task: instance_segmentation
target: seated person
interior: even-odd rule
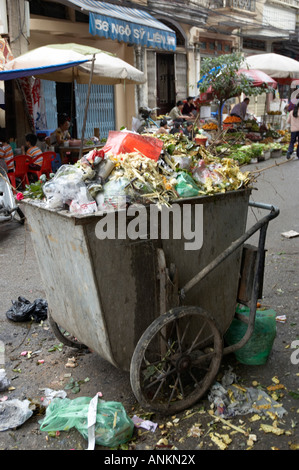
[[[164,119],[160,121],[160,127],[156,133],[159,134],[163,134],[167,133],[168,135],[168,132],[169,128],[167,124],[167,120],[165,119]]]
[[[181,123],[177,121],[174,121],[173,127],[171,129],[169,133],[172,134],[183,133],[183,131],[181,127]]]
[[[62,145],[65,141],[69,141],[71,138],[69,131],[70,123],[69,119],[64,113],[63,115],[59,117],[58,123],[58,127],[50,136],[45,139],[48,145],[53,145],[58,147]]]
[[[192,131],[193,127],[193,123],[192,122],[188,122],[184,124],[183,128],[183,132],[188,138],[188,139],[192,140],[193,138]]]
[[[194,118],[194,116],[183,115],[182,110],[184,105],[183,101],[178,101],[175,107],[173,107],[169,113],[169,115],[173,121],[176,121],[183,122],[186,120],[193,120]]]
[[[8,173],[14,171],[14,160],[13,162],[14,155],[12,147],[9,145],[5,130],[1,128],[0,137],[0,159],[3,159]]]
[[[182,111],[183,116],[184,115],[187,115],[194,118],[195,117],[197,113],[197,109],[194,103],[194,97],[191,97],[189,96],[184,104]]]
[[[250,101],[249,98],[245,98],[242,103],[239,103],[234,106],[231,111],[231,116],[236,116],[242,119],[243,121],[245,118],[245,117],[247,110],[248,105]]]
[[[27,134],[25,137],[27,149],[26,153],[30,158],[32,160],[36,157],[40,156],[40,158],[37,158],[35,162],[30,162],[29,165],[29,170],[40,170],[43,160],[42,153],[41,149],[37,146],[36,147],[37,140],[37,136],[33,134]]]

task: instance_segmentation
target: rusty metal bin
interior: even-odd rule
[[[223,353],[222,337],[234,318],[238,290],[244,233],[246,227],[250,190],[244,189],[219,195],[180,200],[177,204],[190,204],[192,212],[199,203],[203,208],[203,244],[198,251],[184,249],[185,239],[167,238],[132,240],[128,238],[99,240],[96,235],[96,225],[104,215],[75,216],[66,211],[55,212],[44,208],[29,200],[24,201],[26,214],[49,307],[49,320],[58,338],[66,338],[65,344],[71,344],[64,334],[64,329],[81,343],[117,367],[130,372],[132,388],[141,405],[166,414],[176,412],[197,401],[205,392],[217,373]],[[207,371],[202,379],[195,378],[190,392],[181,379],[183,375],[194,376],[193,368]],[[115,212],[116,230],[123,213]],[[166,383],[173,370],[180,377]],[[153,393],[157,381],[160,389]],[[197,273],[204,272],[199,282]],[[207,340],[198,340],[202,333]],[[170,331],[174,324],[176,333]],[[178,325],[183,328],[180,336]]]

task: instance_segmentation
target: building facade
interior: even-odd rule
[[[144,85],[118,85],[110,87],[94,86],[92,94],[95,104],[88,118],[88,135],[96,127],[100,128],[101,135],[106,138],[109,128],[118,129],[123,126],[131,128],[132,118],[137,115],[140,105],[157,109],[157,114],[167,113],[178,100],[198,95],[197,82],[200,77],[201,61],[206,57],[239,51],[247,55],[272,51],[298,59],[298,23],[299,5],[297,0],[117,0],[98,1],[90,0],[70,0],[52,1],[0,0],[1,35],[9,41],[14,57],[45,44],[74,42],[91,46],[113,53],[146,73],[147,81]],[[79,137],[83,110],[82,105],[86,99],[86,87],[59,83],[52,83],[42,80],[42,85],[50,128],[56,125],[58,112],[72,113],[78,138]],[[16,125],[16,116],[24,116],[25,123],[24,99],[18,84],[6,84],[7,105],[15,109],[14,115],[6,113],[6,126],[14,133],[23,136],[29,126]],[[118,8],[129,9],[136,17],[136,23],[144,12],[153,18],[153,28],[147,33],[146,27],[132,35],[128,35],[131,23],[125,23],[126,15],[119,15]],[[162,33],[157,28],[159,24],[170,29],[175,37],[175,43],[167,43]],[[108,111],[105,115],[96,112],[101,108]]]

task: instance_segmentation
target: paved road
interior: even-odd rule
[[[281,165],[285,161],[281,158],[275,161],[271,160],[246,167],[251,171],[266,169],[258,177],[252,195],[254,201],[273,204],[280,208],[280,216],[269,224],[266,246],[267,250],[265,271],[263,304],[275,310],[278,315],[286,315],[286,322],[277,324],[277,334],[271,354],[265,366],[245,366],[237,362],[233,356],[226,357],[221,368],[222,374],[231,366],[243,387],[257,386],[264,390],[275,383],[272,378],[276,377],[284,388],[278,391],[278,401],[288,411],[280,421],[273,421],[269,415],[256,422],[250,421],[250,416],[237,416],[231,421],[236,427],[241,426],[256,437],[256,441],[248,444],[248,435],[217,422],[210,412],[210,405],[205,399],[188,414],[182,412],[176,417],[164,418],[157,415],[147,415],[148,419],[158,423],[159,427],[154,433],[140,429],[130,444],[131,449],[154,449],[160,439],[164,439],[163,443],[181,450],[218,449],[218,444],[211,437],[228,435],[231,440],[227,445],[229,449],[235,450],[276,448],[286,450],[299,446],[299,401],[295,398],[299,391],[299,367],[291,362],[291,343],[299,338],[299,287],[299,238],[285,239],[281,234],[292,229],[299,232],[299,161],[293,160]],[[0,338],[5,344],[5,367],[13,389],[7,393],[9,399],[30,399],[40,404],[45,386],[55,390],[64,389],[72,378],[80,390],[69,388],[67,397],[87,396],[91,397],[100,391],[104,399],[122,402],[130,415],[141,413],[132,393],[128,374],[116,369],[93,353],[77,353],[68,347],[58,348],[58,342],[50,329],[47,321],[40,325],[8,322],[5,313],[11,305],[11,301],[21,295],[31,300],[45,296],[29,231],[15,222],[0,225]],[[76,430],[65,432],[54,438],[39,430],[41,417],[36,412],[32,418],[17,429],[0,433],[0,449],[86,449],[86,442]],[[259,425],[275,423],[283,430],[283,434],[265,433]],[[76,368],[66,368],[69,357],[75,357]],[[22,351],[38,352],[31,359],[20,355]],[[259,214],[255,214],[250,210],[248,224],[253,224]],[[0,393],[1,400],[5,393]]]

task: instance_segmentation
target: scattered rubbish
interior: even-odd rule
[[[287,319],[286,315],[278,315],[280,316],[276,316],[276,321],[281,323],[285,323]]]
[[[299,233],[293,230],[289,230],[291,231],[281,233],[281,235],[285,237],[286,238],[293,238],[299,236]]]
[[[286,432],[282,429],[277,427],[277,425],[260,424],[260,429],[264,431],[266,433],[272,433],[276,435],[281,435],[285,433]]]
[[[108,137],[107,141],[103,149],[102,149],[104,153],[112,153],[117,155],[129,153],[135,150],[139,151],[142,154],[155,161],[159,159],[160,154],[163,147],[163,142],[159,139],[154,137],[142,136],[138,134],[130,132],[118,131],[110,131]]]
[[[73,200],[74,202],[72,209],[73,212],[78,212],[78,205],[85,203],[92,202],[93,200],[89,194],[84,180],[90,177],[94,177],[95,173],[92,171],[90,166],[85,166],[80,170],[76,165],[62,165],[58,170],[53,178],[45,183],[43,187],[43,191],[47,199],[46,207],[53,210],[60,210],[64,208],[65,204],[70,205]],[[80,195],[80,199],[78,199],[78,195]]]
[[[10,380],[7,378],[5,369],[0,369],[0,392],[2,392],[9,389],[10,384]]]
[[[218,433],[210,433],[209,435],[213,443],[214,442],[220,449],[221,450],[226,450],[228,446],[232,441],[232,440],[228,434],[224,434],[222,435]]]
[[[59,343],[59,344],[52,346],[49,350],[48,348],[48,352],[52,352],[57,351],[55,350],[62,351],[63,349],[63,343]]]
[[[54,211],[67,210],[73,214],[90,214],[100,211],[106,211],[106,206],[113,211],[118,210],[119,206],[115,202],[116,198],[128,199],[127,203],[154,203],[159,207],[163,205],[170,206],[177,198],[216,194],[238,189],[249,185],[253,181],[249,172],[241,172],[237,161],[230,158],[219,158],[208,152],[203,146],[199,145],[182,135],[161,135],[157,137],[121,131],[111,131],[105,146],[100,150],[92,150],[73,165],[62,165],[51,179],[45,182],[39,182],[38,193],[34,189],[35,182],[24,192],[25,198],[36,199],[36,203]]]
[[[272,348],[274,340],[276,336],[276,312],[270,309],[268,310],[257,310],[256,314],[254,331],[249,340],[244,346],[235,351],[235,355],[238,361],[244,364],[253,365],[260,365],[266,363]],[[246,321],[246,317],[248,318],[250,311],[249,307],[241,306],[243,307],[238,306],[236,312],[239,318],[234,318],[228,330],[225,335],[225,339],[229,345],[237,344],[244,336],[248,327],[247,323],[241,320],[242,316]]]
[[[0,431],[7,431],[5,430],[16,428],[20,426],[32,416],[33,412],[29,407],[30,403],[29,400],[22,401],[18,399],[11,400],[7,400],[0,403],[0,414],[1,418],[0,423]]]
[[[245,435],[248,436],[248,432],[241,427],[233,424],[228,420],[225,419],[219,416],[216,416],[215,419],[216,423],[218,421],[220,421],[227,426],[232,428],[235,431]]]
[[[42,402],[45,407],[49,406],[49,405],[54,398],[58,398],[62,399],[67,397],[67,393],[63,390],[58,390],[58,391],[50,389],[51,388],[46,388],[41,390],[45,391],[44,392],[44,396],[41,399]]]
[[[65,366],[67,368],[74,368],[78,366],[78,364],[76,362],[76,358],[74,357],[70,358],[68,358],[68,361]]]
[[[226,418],[238,415],[244,415],[250,413],[255,413],[267,415],[271,413],[277,417],[281,418],[287,411],[275,400],[263,391],[253,387],[246,388],[237,384],[236,375],[229,369],[224,375],[221,383],[217,382],[211,387],[208,399],[215,409],[215,415]]]
[[[92,448],[92,442],[94,436],[94,443],[98,445],[113,447],[117,446],[128,441],[132,436],[134,428],[134,423],[128,416],[122,404],[118,402],[99,400],[98,393],[93,399],[86,397],[79,397],[73,400],[66,398],[62,399],[58,398],[54,398],[46,410],[46,415],[41,424],[41,431],[51,432],[55,431],[67,431],[72,428],[76,428],[89,443],[88,448]]]
[[[72,393],[75,394],[80,392],[80,385],[85,383],[89,382],[90,379],[87,377],[86,379],[77,381],[73,378],[70,379],[69,383],[65,386],[65,390],[71,390]]]
[[[12,306],[6,313],[7,318],[12,321],[17,322],[24,322],[34,320],[37,324],[47,319],[47,315],[48,305],[46,300],[42,299],[36,299],[32,303],[28,300],[21,296],[19,296],[17,300],[12,302]]]
[[[299,443],[293,443],[295,444],[290,444],[290,450],[299,450]]]
[[[257,440],[257,436],[254,434],[250,434],[248,439],[247,441],[247,445],[251,447],[252,447]]]
[[[204,432],[202,431],[204,430],[200,429],[200,425],[199,424],[195,424],[188,430],[187,437],[191,437],[198,438],[202,436]]]
[[[19,354],[23,357],[27,357],[25,358],[29,359],[38,355],[41,351],[42,350],[39,350],[35,351],[23,351]]]
[[[24,356],[30,357],[31,353],[30,351],[22,351],[20,354],[20,355],[26,357]]]
[[[272,382],[275,384],[279,384],[280,382],[277,376],[273,376],[275,377],[272,377]]]
[[[158,424],[153,422],[149,420],[145,420],[135,415],[134,415],[132,419],[133,423],[134,423],[135,427],[140,428],[140,427],[150,431],[155,432],[156,428],[157,428]]]

